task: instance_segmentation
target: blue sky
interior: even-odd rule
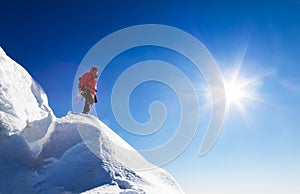
[[[209,118],[209,107],[201,119],[201,125],[189,147],[175,160],[164,167],[173,175],[188,194],[204,193],[209,194],[221,194],[260,193],[264,194],[287,193],[292,194],[300,192],[300,154],[299,150],[300,126],[299,121],[300,73],[300,1],[291,1],[135,1],[56,1],[9,1],[1,3],[0,14],[1,21],[0,44],[7,54],[24,66],[31,75],[42,85],[48,96],[50,105],[57,116],[62,116],[72,109],[72,89],[75,75],[80,62],[91,47],[104,37],[123,28],[140,24],[164,24],[184,30],[200,40],[207,48],[215,59],[226,81],[232,80],[234,73],[240,71],[234,83],[241,86],[240,98],[231,104],[220,137],[211,151],[202,158],[197,155]],[[192,83],[199,86],[200,107],[204,109],[209,102],[205,95],[208,90],[202,88],[205,83],[202,76],[197,74],[193,66],[186,59],[167,49],[151,46],[131,49],[117,56],[105,70],[99,80],[99,95],[100,101],[96,106],[99,118],[105,122],[131,144],[140,149],[158,145],[167,140],[178,122],[178,105],[178,100],[173,91],[159,83],[146,83],[135,90],[131,99],[132,113],[138,121],[148,121],[147,106],[154,100],[162,100],[169,111],[165,128],[151,137],[140,139],[121,129],[113,115],[110,105],[110,95],[114,81],[130,65],[144,60],[159,59],[173,64],[187,74]]]

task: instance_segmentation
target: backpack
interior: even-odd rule
[[[78,88],[80,92],[82,91],[86,91],[87,89],[85,85],[81,85],[83,84],[81,80],[81,77],[79,77],[79,81]]]

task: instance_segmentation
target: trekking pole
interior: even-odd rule
[[[81,90],[78,94],[78,95],[75,96],[74,101],[75,103],[77,101],[80,95],[82,95],[82,91]]]

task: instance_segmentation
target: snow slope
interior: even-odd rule
[[[46,95],[41,88],[22,67],[7,56],[0,47],[0,194],[13,193],[40,193],[44,194],[69,193],[88,193],[113,194],[117,193],[128,194],[137,194],[148,193],[153,194],[168,193],[172,194],[183,193],[183,191],[170,174],[164,170],[156,167],[149,163],[133,148],[94,116],[68,113],[65,117],[56,118],[48,104]],[[152,170],[140,170],[146,168]]]
[[[42,136],[46,131],[47,127],[55,117],[51,109],[48,105],[48,100],[46,94],[38,84],[31,77],[26,70],[6,55],[2,48],[0,46],[0,117],[1,122],[0,127],[6,128],[9,134],[14,134],[22,132],[27,136],[34,140]],[[31,132],[31,128],[41,128],[37,133],[32,134]]]

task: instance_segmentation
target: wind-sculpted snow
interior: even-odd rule
[[[42,89],[21,66],[8,57],[0,47],[0,194],[20,193],[33,194],[37,193],[46,194],[75,193],[121,193],[146,194],[169,193],[174,194],[183,192],[172,176],[164,170],[154,166],[146,161],[141,155],[108,127],[95,117],[88,115],[68,113],[65,117],[56,118],[48,104],[46,94]],[[139,171],[134,169],[143,166],[152,167],[150,171]],[[22,87],[22,91],[18,87]]]
[[[9,134],[22,132],[26,127],[28,125],[40,120],[45,119],[43,125],[45,127],[50,124],[54,116],[52,111],[48,104],[47,96],[38,83],[36,83],[25,69],[10,58],[6,55],[4,51],[0,48],[0,114],[0,122],[1,131],[4,127]],[[39,132],[35,135],[40,136],[44,131],[46,129],[38,131]]]

